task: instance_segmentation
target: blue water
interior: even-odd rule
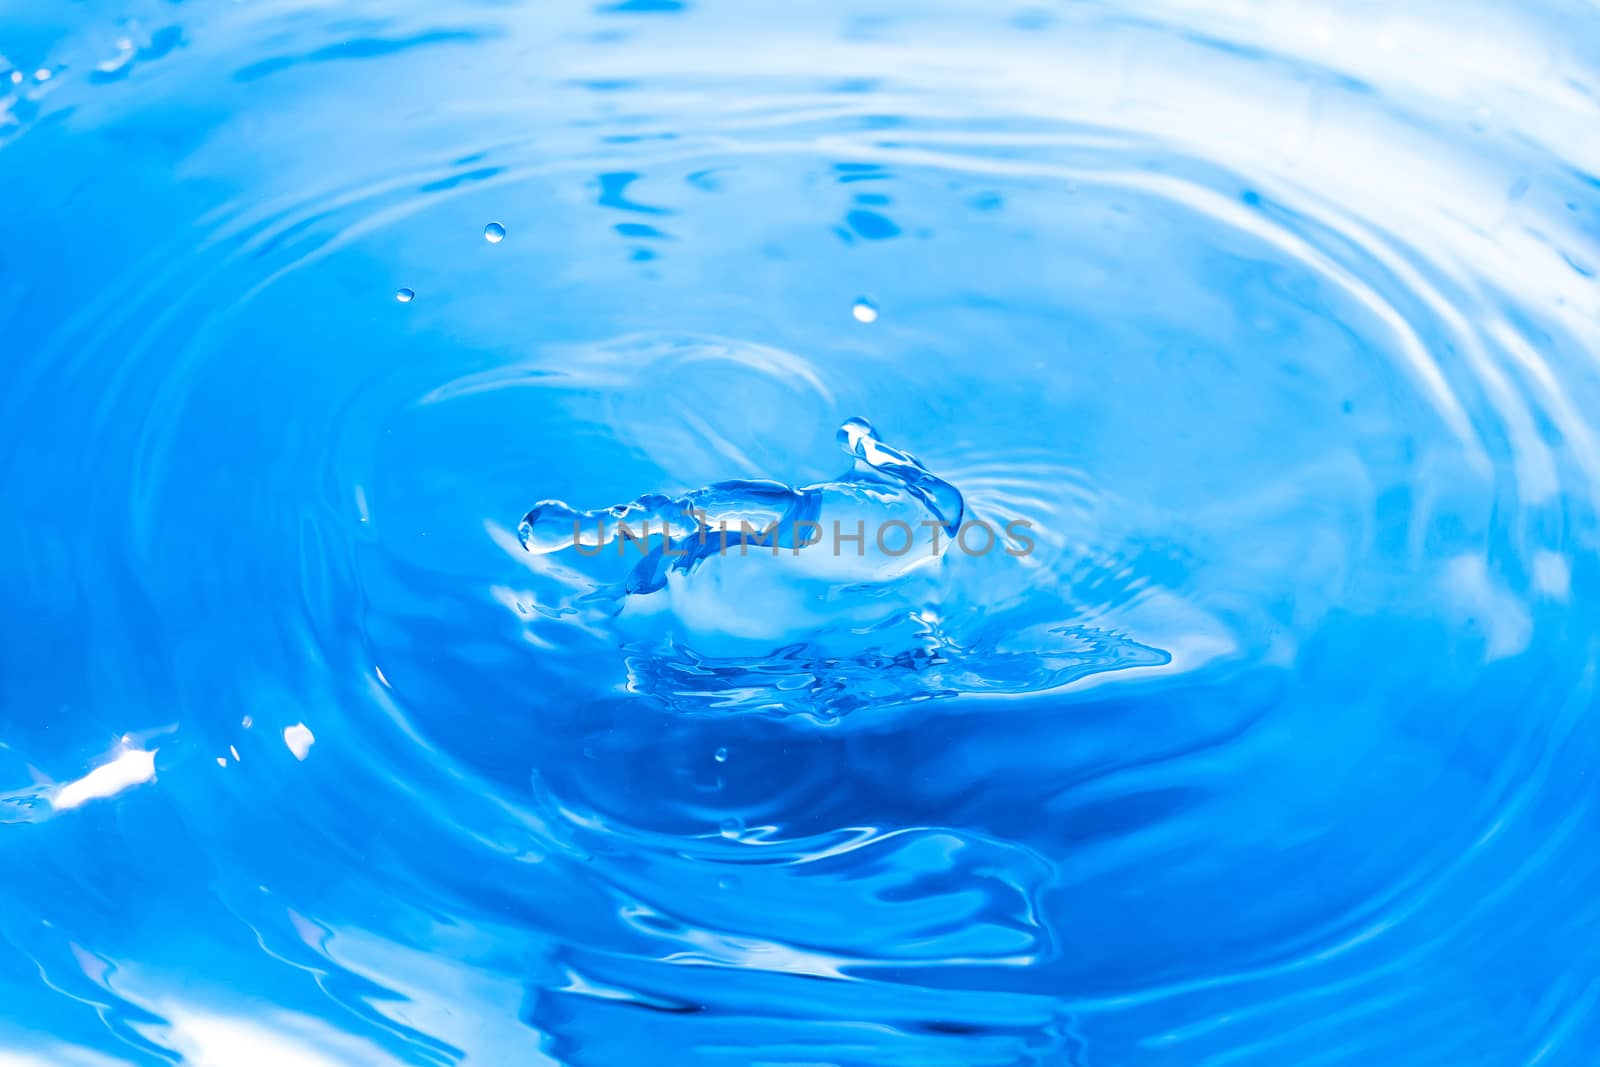
[[[4,1067],[538,1065],[1593,1066],[1600,1027],[1600,12],[1591,3],[901,2],[350,0],[0,0],[0,1062]],[[661,524],[639,537],[566,531],[605,517]],[[987,552],[951,539],[979,520],[1001,535]],[[745,540],[780,518],[822,527]]]

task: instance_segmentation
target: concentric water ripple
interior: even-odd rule
[[[1600,871],[1592,769],[1600,755],[1600,281],[1600,15],[1589,5],[1431,5],[754,3],[660,0],[547,5],[98,1],[11,6],[0,21],[0,549],[7,604],[0,654],[0,1050],[6,1065],[221,1064],[1589,1065],[1600,1042]],[[590,510],[730,485],[859,489],[862,508],[949,508],[882,479],[852,482],[833,435],[855,415],[961,499],[961,516],[1030,524],[1031,551],[800,568],[801,556],[707,558],[661,585],[626,583],[640,556],[526,551],[517,524],[539,500]]]

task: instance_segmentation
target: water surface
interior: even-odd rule
[[[630,0],[598,3],[0,2],[0,863],[0,1061],[11,1065],[199,1064],[1484,1065],[1589,1065],[1600,1042],[1597,653],[1600,649],[1600,16],[1590,4],[1060,4]],[[764,523],[784,515],[945,529],[944,551],[658,554],[672,539],[587,556],[518,525],[545,500],[562,520],[636,502],[685,540],[685,501]],[[1029,522],[1028,553],[950,551],[949,524]]]

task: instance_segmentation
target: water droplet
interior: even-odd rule
[[[497,222],[491,222],[484,228],[484,236],[487,241],[492,244],[498,243],[503,240],[506,235],[506,231],[504,226]]]
[[[873,302],[863,297],[858,299],[853,306],[852,315],[859,323],[871,323],[877,320],[879,313],[877,305]]]
[[[407,303],[414,299],[415,293],[413,289],[403,287],[397,290],[395,295],[398,302]]]
[[[41,83],[47,81],[53,76],[53,72],[48,68],[39,68],[34,75],[35,80]]]
[[[718,747],[713,755],[716,762],[721,763],[726,762],[728,755],[728,750],[724,747]]]
[[[738,840],[743,833],[744,825],[742,819],[731,817],[720,822],[719,829],[722,837],[729,840]]]

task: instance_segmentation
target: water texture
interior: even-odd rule
[[[604,0],[600,3],[0,0],[0,1066],[902,1065],[906,1067],[1593,1066],[1600,1043],[1600,279],[1600,12],[1591,3],[753,3],[748,0]]]

